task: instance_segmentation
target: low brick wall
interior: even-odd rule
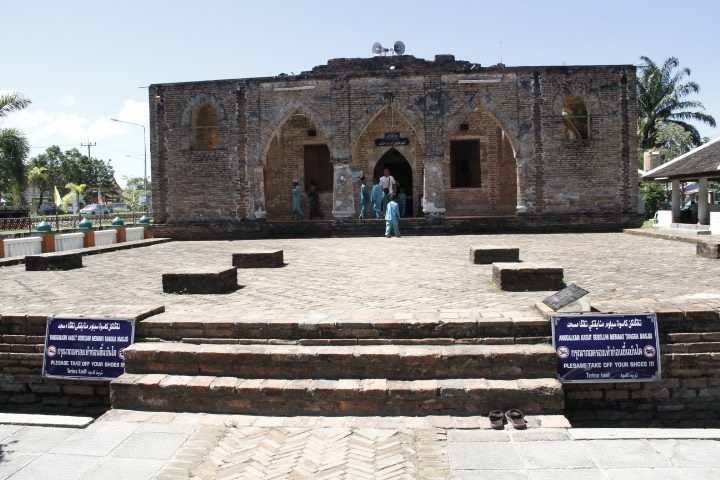
[[[661,368],[662,381],[656,382],[577,384],[564,384],[566,415],[574,427],[691,427],[696,428],[709,427],[720,428],[720,321],[715,310],[668,310],[658,312],[662,359]]]
[[[0,319],[0,410],[6,412],[35,412],[65,414],[79,414],[95,416],[103,413],[110,407],[109,392],[109,381],[82,381],[42,378],[42,369],[45,332],[47,316],[3,315]]]

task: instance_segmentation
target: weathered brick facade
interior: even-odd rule
[[[636,108],[634,66],[484,67],[441,54],[432,62],[408,56],[336,59],[299,75],[152,85],[150,91],[154,222],[178,225],[202,222],[235,222],[258,219],[289,220],[291,180],[295,178],[306,191],[311,175],[319,175],[320,209],[325,218],[351,218],[358,212],[358,181],[361,172],[371,181],[387,165],[409,195],[412,212],[436,216],[516,216],[536,225],[543,215],[573,217],[584,215],[617,216],[619,226],[636,213],[635,136]],[[453,157],[452,145],[459,140],[478,145],[468,167]],[[328,159],[307,166],[308,146],[326,146]],[[570,117],[567,100],[578,97],[582,114],[578,121],[576,100]],[[400,139],[391,146],[376,145],[389,138]],[[475,170],[471,184],[459,178]],[[307,198],[303,195],[303,211],[308,214]]]

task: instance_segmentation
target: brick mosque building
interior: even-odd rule
[[[615,229],[638,224],[637,197],[635,68],[631,65],[514,67],[488,66],[457,60],[451,55],[437,55],[433,61],[402,55],[336,59],[297,75],[151,85],[149,90],[154,221],[161,234],[173,237],[201,237],[211,226],[215,236],[255,228],[258,233],[298,231],[299,223],[290,221],[291,185],[296,178],[306,192],[312,179],[317,184],[323,218],[333,222],[314,222],[361,229],[363,222],[357,221],[359,178],[366,175],[369,185],[387,167],[408,196],[408,214],[421,219],[409,221],[444,225],[456,232]],[[308,213],[306,197],[302,208]]]

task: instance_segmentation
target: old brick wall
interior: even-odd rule
[[[674,309],[657,313],[661,340],[661,382],[571,384],[565,384],[566,415],[574,426],[614,427],[720,427],[720,334],[718,312],[711,310]]]
[[[81,381],[44,378],[42,372],[45,331],[48,316],[20,315],[1,315],[0,320],[0,410],[7,412],[38,412],[46,413],[98,415],[110,408],[109,389],[109,381]]]
[[[152,170],[156,221],[173,223],[264,218],[285,219],[289,213],[291,179],[303,176],[302,146],[326,142],[332,162],[340,168],[362,170],[370,181],[375,164],[389,148],[375,146],[373,141],[392,131],[410,139],[410,145],[396,148],[411,164],[413,200],[417,202],[420,194],[433,195],[433,202],[448,215],[514,215],[517,204],[536,214],[635,213],[637,193],[635,174],[635,71],[633,66],[560,67],[483,67],[442,55],[431,61],[404,56],[363,59],[337,59],[296,76],[154,85],[150,88]],[[449,141],[464,137],[480,139],[483,153],[483,185],[475,190],[449,188]],[[218,148],[200,151],[192,146],[192,111],[203,103],[214,105],[220,115]],[[572,94],[583,97],[592,123],[589,139],[568,139],[565,133],[562,112],[563,100]],[[326,193],[321,196],[322,210],[327,218],[339,204],[344,211],[348,200]],[[352,198],[357,212],[357,184]],[[306,135],[309,127],[317,131],[316,137]],[[469,130],[460,130],[461,123],[469,123]]]

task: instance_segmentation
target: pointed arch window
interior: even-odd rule
[[[566,98],[563,103],[562,114],[566,138],[571,139],[586,139],[590,138],[590,118],[586,104],[583,98],[579,95],[573,95]]]
[[[199,105],[194,109],[192,117],[192,130],[193,148],[201,150],[209,150],[218,148],[219,144],[219,116],[217,111],[210,103],[204,103]]]

